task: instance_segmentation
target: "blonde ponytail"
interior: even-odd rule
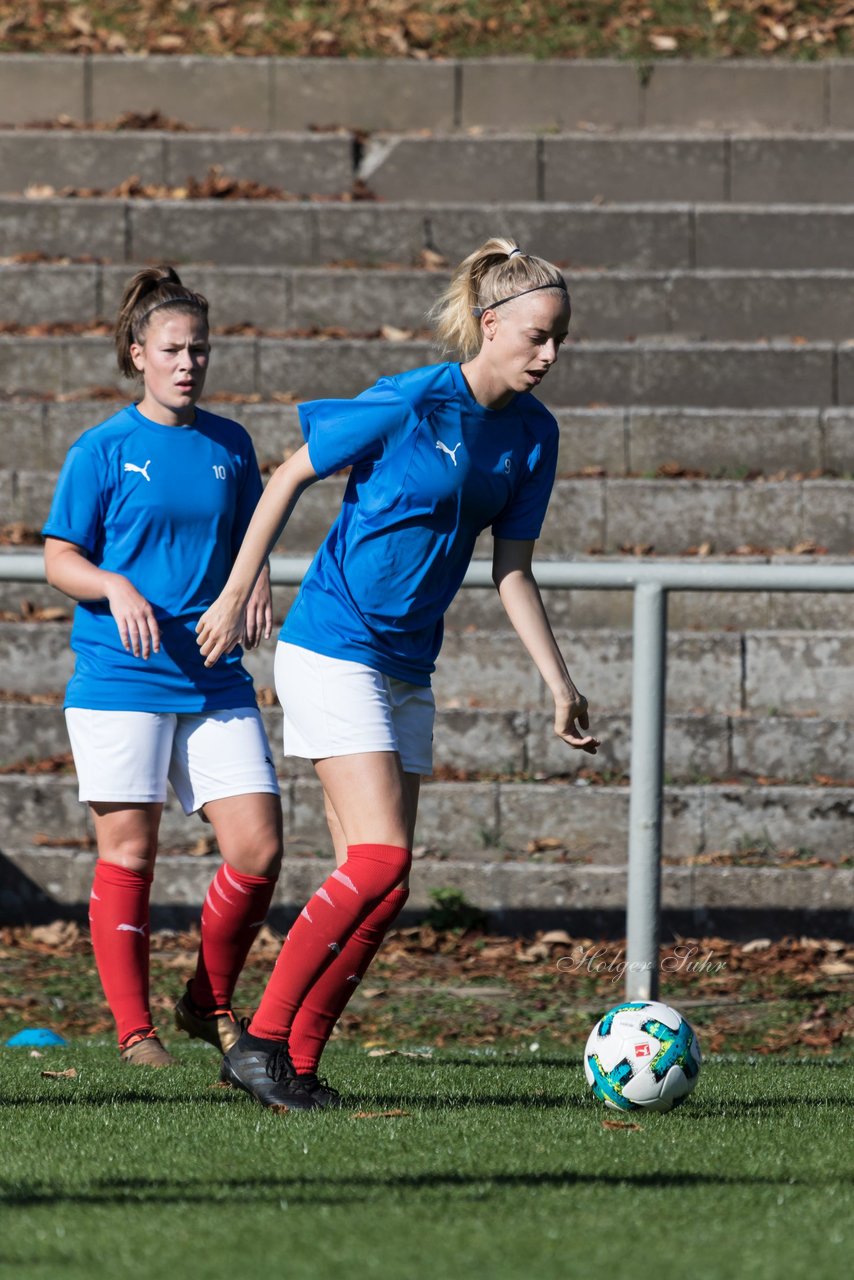
[[[567,293],[566,282],[558,269],[546,260],[524,253],[513,240],[495,237],[487,241],[460,263],[454,272],[448,288],[428,313],[434,324],[439,346],[444,354],[457,354],[464,360],[471,359],[480,349],[482,339],[480,317],[485,310],[508,301],[529,291],[553,287]]]
[[[208,302],[204,296],[185,287],[174,269],[166,265],[144,268],[135,274],[125,287],[119,309],[115,331],[115,339],[118,365],[125,377],[132,378],[138,376],[130,351],[131,344],[143,342],[151,313],[164,306],[179,312],[199,312],[207,324]]]

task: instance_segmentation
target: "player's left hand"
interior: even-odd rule
[[[213,667],[219,658],[231,652],[239,644],[244,633],[244,609],[229,603],[221,594],[202,615],[195,629],[197,634],[197,643],[204,658],[206,667]]]
[[[272,613],[272,600],[269,565],[265,564],[257,581],[246,607],[243,635],[240,642],[246,650],[251,650],[257,647],[262,639],[268,639],[272,633],[273,618]]]
[[[570,746],[592,755],[596,754],[600,742],[587,732],[589,726],[587,698],[574,690],[564,699],[556,700],[554,728],[556,734]]]

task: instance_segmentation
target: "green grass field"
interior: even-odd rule
[[[357,3],[352,0],[271,0],[203,0],[199,3],[142,0],[75,0],[74,5],[45,4],[43,0],[0,0],[0,50],[25,52],[199,54],[472,58],[494,56],[655,58],[664,55],[695,57],[779,56],[800,59],[851,54],[850,7],[842,0],[633,0],[540,0],[537,4],[515,0],[387,0]]]
[[[767,1279],[842,1276],[850,1269],[854,1164],[851,1139],[854,1062],[844,1057],[789,1060],[733,1055],[707,1059],[696,1091],[683,1107],[666,1116],[616,1117],[591,1100],[576,1053],[546,1045],[445,1049],[428,1056],[371,1058],[360,1046],[331,1046],[323,1065],[351,1105],[337,1113],[274,1116],[237,1091],[215,1087],[217,1059],[210,1049],[194,1043],[176,1047],[184,1069],[153,1073],[120,1067],[106,1038],[91,1038],[32,1057],[26,1049],[0,1049],[0,1174],[4,1195],[0,1273],[21,1280],[95,1280],[101,1276],[286,1277],[444,1278],[585,1277],[598,1274]],[[41,1071],[73,1068],[76,1078],[42,1078]]]

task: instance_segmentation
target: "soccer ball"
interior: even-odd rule
[[[585,1076],[596,1097],[613,1109],[622,1111],[639,1110],[666,1112],[683,1100],[696,1086],[701,1064],[700,1047],[694,1030],[678,1011],[660,1002],[625,1002],[609,1010],[593,1028],[586,1044],[584,1058]]]

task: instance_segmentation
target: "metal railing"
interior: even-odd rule
[[[536,577],[541,588],[624,591],[634,592],[630,786],[627,905],[626,999],[656,999],[658,980],[664,728],[666,685],[667,597],[671,591],[854,593],[854,565],[742,564],[631,561],[577,563],[569,561],[536,563]],[[44,581],[44,566],[40,552],[0,555],[0,581]],[[310,558],[272,556],[271,577],[274,585],[298,585],[310,562]],[[473,561],[462,584],[469,588],[493,587],[490,561]]]

